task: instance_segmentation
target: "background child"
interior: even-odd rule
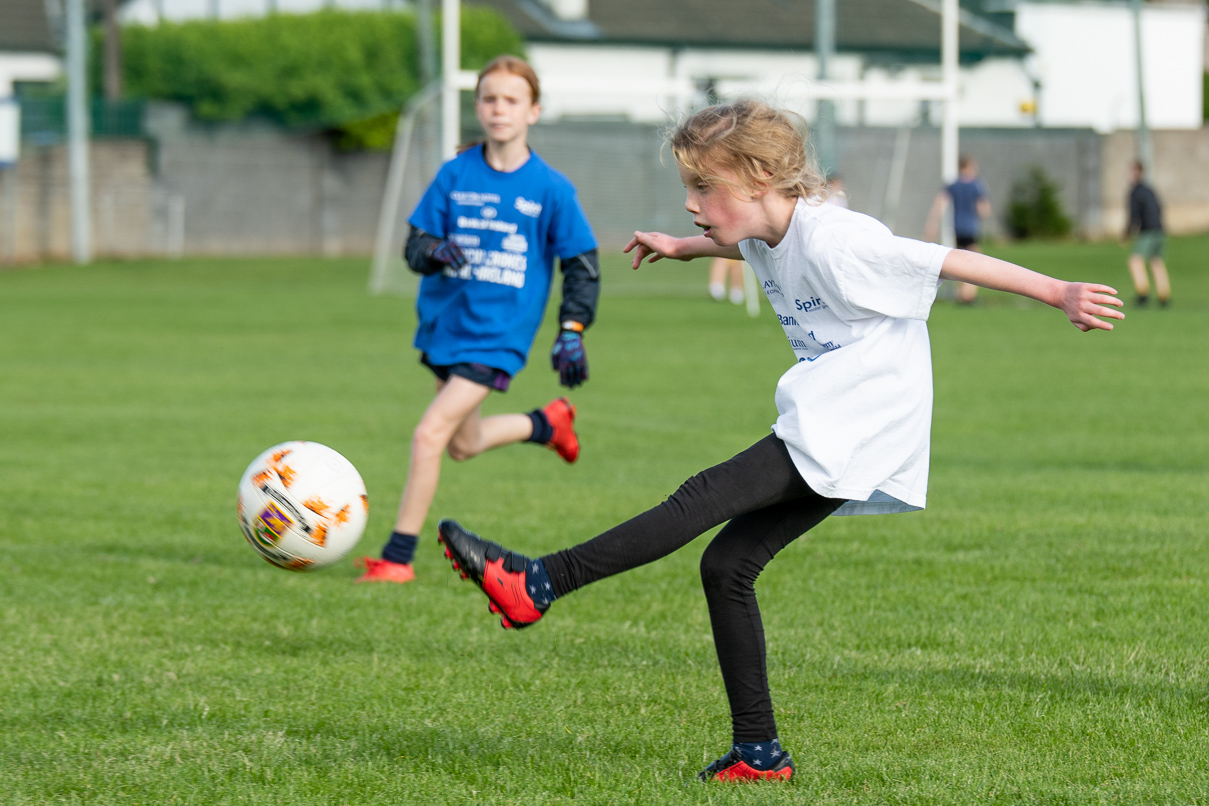
[[[540,87],[534,70],[519,57],[501,56],[486,66],[478,76],[474,108],[486,138],[443,166],[408,221],[412,227],[404,252],[409,267],[424,275],[417,298],[418,326],[413,344],[437,379],[437,394],[414,431],[407,479],[395,528],[379,559],[360,558],[365,571],[357,582],[413,580],[412,556],[438,484],[443,451],[459,462],[501,445],[528,441],[552,447],[568,463],[576,461],[580,447],[573,426],[576,408],[564,397],[529,413],[481,417],[480,406],[492,390],[506,392],[512,376],[524,366],[550,295],[554,257],[559,256],[564,277],[561,328],[550,357],[562,385],[572,388],[589,379],[581,333],[594,321],[599,289],[599,269],[596,242],[571,183],[527,147],[527,132],[540,116]]]
[[[726,283],[729,279],[729,298],[731,302],[737,305],[745,302],[745,295],[743,281],[743,262],[722,258],[714,258],[711,262],[709,276],[709,294],[716,301],[723,301],[728,295]]]
[[[926,502],[932,398],[930,349],[925,322],[942,277],[1021,294],[1058,306],[1080,330],[1113,328],[1095,317],[1123,318],[1111,287],[1063,282],[984,255],[897,237],[873,218],[822,202],[823,181],[806,156],[804,120],[754,100],[702,109],[677,128],[669,139],[687,194],[686,208],[705,236],[682,238],[639,231],[627,246],[636,269],[645,258],[742,257],[752,265],[782,323],[797,361],[778,382],[775,399],[779,414],[772,433],[733,458],[690,478],[662,504],[584,543],[534,560],[483,540],[446,519],[438,529],[448,557],[486,593],[505,627],[524,627],[540,619],[555,599],[590,583],[666,556],[706,531],[729,520],[702,555],[701,571],[715,643],[732,718],[732,750],[701,772],[702,780],[789,779],[794,765],[780,745],[768,684],[764,633],[753,583],[767,563],[784,547],[830,515],[891,513],[922,509]]]
[[[948,204],[952,204],[955,241],[958,248],[978,252],[982,251],[979,241],[981,233],[982,220],[991,217],[991,208],[985,185],[979,177],[978,163],[971,157],[967,155],[959,157],[959,178],[941,190],[935,199],[925,226],[925,240],[936,240],[941,219]],[[970,283],[957,283],[957,301],[966,304],[973,303],[977,294],[977,285]]]
[[[1128,200],[1129,218],[1123,238],[1127,239],[1131,234],[1136,236],[1128,263],[1136,295],[1136,301],[1139,306],[1144,306],[1148,303],[1150,285],[1146,267],[1148,261],[1154,277],[1156,295],[1161,306],[1166,307],[1169,303],[1171,291],[1169,278],[1163,255],[1165,236],[1162,220],[1162,206],[1154,190],[1145,180],[1143,163],[1136,161],[1130,167],[1131,186]]]

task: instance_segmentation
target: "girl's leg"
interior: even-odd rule
[[[464,461],[489,450],[506,445],[526,441],[533,433],[533,420],[526,414],[505,414],[482,418],[479,405],[463,421],[461,426],[454,434],[448,445],[449,456],[456,461]]]
[[[541,558],[550,576],[555,596],[562,596],[589,583],[653,561],[673,552],[708,530],[737,516],[784,502],[817,496],[802,479],[795,468],[784,444],[774,434],[769,436],[727,461],[693,476],[662,504],[582,544]]]
[[[442,454],[469,417],[477,418],[480,405],[490,392],[489,388],[457,376],[451,376],[447,382],[438,386],[438,392],[413,432],[408,477],[399,508],[395,532],[417,536],[422,528],[436,491],[439,479]]]
[[[754,588],[755,580],[770,560],[782,549],[834,512],[845,501],[825,498],[812,493],[807,497],[777,504],[734,518],[713,540],[702,556],[701,571],[717,653],[730,707],[735,743],[764,742],[778,737],[767,676],[764,631]]]

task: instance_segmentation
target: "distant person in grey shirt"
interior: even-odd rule
[[[1145,182],[1144,167],[1141,162],[1135,161],[1130,168],[1131,187],[1128,199],[1129,219],[1123,240],[1136,235],[1128,263],[1136,294],[1137,306],[1144,306],[1148,303],[1150,289],[1146,266],[1148,261],[1154,278],[1155,291],[1160,306],[1165,307],[1169,304],[1171,292],[1169,279],[1163,256],[1164,252],[1165,236],[1162,221],[1162,206],[1154,190]]]

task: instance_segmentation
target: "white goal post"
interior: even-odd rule
[[[441,101],[440,148],[442,161],[454,157],[460,134],[460,92],[475,90],[477,73],[460,68],[460,0],[442,0],[442,75],[438,85],[427,88],[401,111],[380,215],[369,290],[377,294],[391,289],[389,265],[401,260],[397,230],[400,225],[398,213],[416,114],[439,93]],[[897,82],[892,84],[851,81],[812,82],[793,95],[793,100],[891,100],[940,101],[943,106],[941,133],[941,181],[945,186],[957,178],[959,126],[957,121],[959,0],[939,0],[941,15],[941,80]],[[660,78],[638,81],[599,77],[575,80],[551,76],[543,78],[543,86],[550,91],[569,90],[582,93],[649,94],[654,88],[660,96],[688,100],[696,90],[688,79]],[[941,240],[952,246],[951,226],[945,226]]]

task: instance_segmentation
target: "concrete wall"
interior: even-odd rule
[[[211,127],[193,125],[179,109],[156,110],[150,121],[156,140],[98,141],[92,144],[93,244],[97,256],[284,254],[368,255],[373,248],[389,155],[335,152],[325,136],[291,134],[263,124]],[[619,249],[636,229],[656,229],[676,234],[693,233],[677,171],[662,146],[658,127],[618,122],[565,122],[533,128],[530,141],[543,158],[573,181],[603,249]],[[994,212],[987,234],[1003,238],[1011,186],[1037,164],[1055,181],[1078,235],[1094,238],[1117,235],[1125,223],[1126,170],[1134,152],[1131,134],[1102,136],[1088,130],[964,129],[960,149],[978,159]],[[922,237],[928,210],[939,188],[939,131],[934,128],[839,128],[837,157],[852,208],[879,217],[901,236]],[[66,259],[70,254],[66,157],[63,147],[27,147],[17,168],[0,171],[0,263]],[[1209,230],[1209,184],[1202,181],[1209,163],[1209,130],[1155,132],[1155,186],[1164,202],[1167,227],[1175,233]],[[431,177],[436,143],[420,136],[409,164],[394,246],[396,253],[406,233],[404,223]]]
[[[0,263],[18,263],[67,259],[70,255],[70,208],[65,146],[26,146],[16,167],[0,170]],[[166,241],[161,213],[162,199],[157,194],[149,166],[150,144],[141,140],[94,142],[90,149],[93,246],[100,255],[133,256],[164,251]]]
[[[1153,176],[1149,179],[1163,204],[1164,225],[1168,232],[1176,234],[1209,231],[1209,127],[1195,131],[1159,131],[1151,133],[1154,156]],[[1110,237],[1123,231],[1128,218],[1127,197],[1129,182],[1128,171],[1135,155],[1135,139],[1132,132],[1118,132],[1103,138],[1102,193],[1100,203],[1104,212],[1104,235]]]

